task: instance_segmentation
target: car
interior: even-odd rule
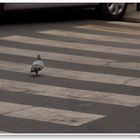
[[[4,11],[15,10],[27,9],[36,8],[52,8],[59,7],[74,6],[95,7],[97,12],[101,14],[104,19],[111,20],[119,20],[123,17],[125,13],[127,8],[127,4],[125,3],[0,3],[0,13],[3,13]]]

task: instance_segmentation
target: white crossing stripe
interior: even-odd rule
[[[101,92],[85,90],[75,89],[60,87],[45,85],[30,83],[26,82],[22,82],[13,80],[8,80],[0,79],[0,89],[3,90],[9,91],[18,92],[19,94],[24,92],[24,93],[37,95],[55,97],[60,98],[77,100],[81,101],[85,101],[101,103],[124,106],[131,107],[139,106],[140,104],[140,96],[126,95],[113,93]]]
[[[3,135],[12,135],[14,133],[4,131],[0,131],[0,136]]]
[[[92,24],[94,25],[86,25],[74,27],[77,28],[84,29],[93,30],[102,31],[116,33],[126,34],[133,35],[140,35],[140,32],[137,30],[129,30],[124,28],[110,27],[106,26],[96,25]]]
[[[112,47],[100,45],[93,45],[77,43],[70,42],[60,41],[45,39],[34,38],[32,37],[19,36],[13,35],[15,36],[9,36],[1,38],[2,40],[6,40],[14,42],[18,42],[28,44],[32,44],[36,46],[32,46],[35,47],[37,46],[35,45],[47,46],[63,48],[67,48],[77,50],[94,51],[108,53],[118,54],[127,55],[136,56],[140,56],[140,50],[136,49],[133,49],[133,46],[131,49],[116,47]],[[47,31],[44,33],[48,33]],[[50,30],[49,32],[51,32]]]
[[[4,115],[8,113],[10,113],[14,111],[24,110],[25,109],[31,107],[28,105],[24,105],[24,106],[21,104],[16,104],[8,103],[0,101],[0,115]]]
[[[71,55],[65,54],[56,53],[48,52],[41,51],[29,50],[17,48],[13,48],[4,46],[0,46],[0,52],[4,54],[11,54],[20,56],[31,57],[36,57],[37,54],[40,54],[41,55],[43,59],[48,59],[62,61],[68,62],[72,62],[82,64],[95,64],[95,60],[99,60],[98,63],[98,64],[103,65],[107,64],[105,63],[109,63],[113,62],[113,60],[109,60],[109,59],[105,61],[105,59],[101,60],[103,59],[98,59],[82,56]]]
[[[50,30],[46,31],[39,31],[39,33],[53,35],[61,36],[66,37],[71,37],[81,39],[86,39],[100,41],[112,42],[119,43],[126,43],[135,44],[139,45],[140,44],[140,40],[138,39],[130,38],[116,37],[112,36],[98,35],[93,34],[81,33],[76,32],[72,31],[68,31],[54,30]]]
[[[8,132],[0,131],[0,136],[2,133],[6,133]]]
[[[72,126],[79,126],[89,122],[94,121],[102,118],[106,116],[104,115],[94,114],[71,111],[56,109],[44,107],[36,107],[27,105],[12,103],[0,102],[0,114],[4,115],[4,116],[20,118],[25,119],[29,119],[34,120],[47,122],[51,123],[55,123]],[[18,107],[18,111],[17,109]]]
[[[54,53],[50,52],[46,52],[40,51],[30,50],[15,48],[8,47],[4,46],[0,46],[0,53],[7,54],[11,54],[20,56],[35,57],[39,54],[41,55],[43,59],[51,59],[51,60],[67,62],[81,64],[93,65],[102,66],[112,67],[116,68],[129,69],[140,70],[140,63],[130,62],[119,62],[115,60],[107,59],[94,58],[82,56],[71,55],[65,54]]]
[[[140,78],[131,77],[127,76],[119,76],[108,74],[97,73],[87,72],[77,71],[71,70],[67,70],[56,68],[46,67],[42,70],[41,74],[44,75],[54,77],[60,78],[64,78],[76,80],[90,81],[95,82],[107,83],[114,84],[128,85],[131,86],[140,87]],[[8,70],[16,72],[29,73],[30,71],[31,65],[27,65],[25,64],[12,62],[4,61],[0,61],[0,70]]]

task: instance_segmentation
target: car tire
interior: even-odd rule
[[[127,4],[123,3],[103,3],[99,5],[99,8],[100,12],[104,19],[109,20],[121,20],[125,13],[127,8]]]

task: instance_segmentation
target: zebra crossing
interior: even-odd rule
[[[134,28],[140,28],[137,24],[133,24],[117,22],[108,22],[108,26],[97,25],[95,21],[95,25],[79,25],[69,26],[72,30],[53,29],[39,30],[34,31],[35,36],[18,34],[19,33],[0,37],[0,53],[1,57],[0,64],[0,117],[29,120],[63,126],[64,127],[71,127],[76,128],[87,124],[96,122],[110,116],[111,114],[107,108],[108,106],[115,110],[115,108],[132,108],[140,106],[140,98],[139,94],[140,86],[140,49],[137,47],[133,47],[140,44],[140,40],[130,36],[132,35],[139,36],[140,32]],[[45,63],[45,67],[40,76],[36,77],[30,74],[31,61],[35,58],[37,54],[41,55]],[[116,47],[109,45],[103,45],[99,43],[103,41],[105,42],[122,43],[127,45],[130,47],[121,47],[120,45]],[[95,103],[94,109],[99,105],[104,105],[105,109],[103,110],[99,108],[95,112],[91,105],[89,110],[79,108],[90,104]],[[103,31],[109,33],[115,33],[114,36],[106,35],[98,35],[94,33],[94,30],[99,31]],[[81,39],[89,41],[96,40],[99,44],[83,43]],[[5,124],[0,127],[0,132],[12,132],[11,130],[4,128]],[[47,38],[49,36],[67,38],[67,41],[51,38],[53,39]],[[101,53],[102,57],[99,58],[93,55],[86,55],[89,53]],[[59,50],[59,52],[44,50],[46,47]],[[1,44],[2,41],[11,42],[10,46]],[[113,56],[112,58],[103,58],[104,54],[109,54]],[[120,23],[122,27],[128,25],[131,28],[114,27]],[[49,99],[57,103],[49,103],[52,105],[46,105]],[[125,37],[115,37],[117,33],[121,34]],[[73,41],[68,41],[69,40],[76,39],[81,41],[81,43]],[[122,56],[121,60],[116,60],[115,56]],[[83,54],[76,55],[74,52],[83,52]],[[19,46],[14,46],[13,43],[22,44]],[[23,43],[26,47],[31,46],[27,49],[22,47]],[[36,37],[41,34],[44,38]],[[74,101],[76,106],[71,107]],[[75,29],[81,29],[80,33]],[[67,52],[71,50],[71,55]],[[130,58],[126,61],[125,57]],[[6,56],[11,58],[7,60]],[[127,38],[128,33],[130,38]],[[65,50],[61,52],[62,48]],[[51,64],[55,62],[55,64]]]

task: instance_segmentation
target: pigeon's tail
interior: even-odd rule
[[[32,68],[31,67],[31,72],[35,72],[36,71]]]

